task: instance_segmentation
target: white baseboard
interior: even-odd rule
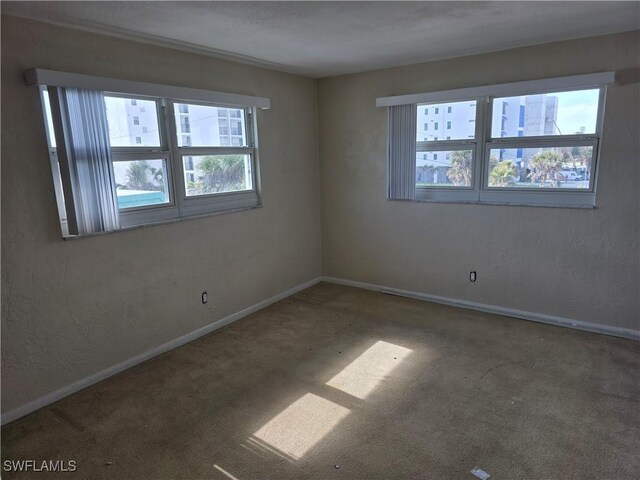
[[[96,373],[23,405],[3,414],[0,421],[4,425],[90,386],[158,355],[181,346],[268,306],[320,282],[320,277],[294,287],[274,296],[184,335]]]
[[[568,328],[592,332],[635,340],[640,340],[640,330],[629,329],[576,320],[555,316],[490,305],[469,301],[405,290],[367,283],[344,279],[324,276],[321,281],[342,285],[349,286],[386,293],[442,304],[506,316]]]

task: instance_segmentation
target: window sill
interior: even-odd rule
[[[264,208],[261,203],[259,204],[250,206],[227,210],[206,213],[202,214],[180,217],[137,225],[123,227],[117,230],[80,235],[63,235],[63,240],[75,240],[93,237],[97,237],[122,232],[148,228],[156,226],[187,221],[194,219],[198,219],[246,211]]]
[[[547,191],[506,191],[484,190],[479,191],[468,189],[452,190],[416,189],[416,202],[488,205],[537,207],[583,209],[595,209],[595,192]]]
[[[408,200],[399,200],[389,199],[390,201],[399,202],[428,203],[453,204],[464,205],[479,205],[502,206],[529,207],[534,207],[574,209],[590,210],[597,209],[597,206],[593,205],[586,205],[580,204],[574,205],[560,204],[524,202],[510,202],[488,201],[449,200],[424,199]]]

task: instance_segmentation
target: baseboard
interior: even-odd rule
[[[322,278],[316,278],[294,287],[274,296],[184,335],[110,367],[64,387],[3,414],[0,420],[2,426],[92,385],[156,356],[181,346],[227,325],[320,282]]]
[[[640,340],[640,331],[594,323],[569,319],[561,317],[484,304],[470,301],[405,290],[339,278],[324,276],[321,281],[342,285],[355,287],[370,290],[442,304],[506,316],[563,327],[592,332],[612,336],[636,340]]]

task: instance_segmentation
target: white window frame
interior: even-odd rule
[[[450,186],[446,187],[416,186],[416,201],[462,203],[589,208],[594,208],[596,204],[596,190],[605,105],[606,86],[614,81],[614,72],[598,73],[459,89],[446,91],[377,98],[376,106],[383,107],[415,103],[420,108],[427,108],[431,105],[454,102],[476,101],[475,138],[467,140],[444,140],[416,142],[416,152],[473,149],[472,187]],[[599,89],[597,118],[594,133],[588,134],[491,138],[493,99],[496,98]],[[589,189],[500,187],[490,187],[488,183],[491,149],[522,148],[542,148],[555,146],[559,147],[586,146],[592,147],[593,156],[591,164]]]
[[[113,162],[128,160],[161,159],[165,161],[167,175],[168,203],[120,209],[120,230],[145,225],[179,220],[190,217],[249,209],[261,206],[256,115],[258,109],[270,109],[270,99],[195,89],[112,79],[38,69],[25,71],[27,84],[39,86],[43,108],[43,117],[48,138],[52,138],[45,111],[43,93],[48,87],[69,87],[102,90],[106,96],[124,98],[132,100],[148,100],[156,102],[160,147],[131,146],[111,148]],[[176,122],[174,111],[175,103],[244,110],[244,121],[241,125],[247,141],[245,146],[203,147],[178,147],[178,137],[181,133]],[[249,155],[250,161],[251,189],[187,197],[182,156],[236,154]],[[49,153],[54,180],[63,237],[68,238],[64,200],[64,193],[58,182],[60,176],[56,151],[49,140]],[[53,120],[54,129],[60,129],[59,121],[54,114]]]

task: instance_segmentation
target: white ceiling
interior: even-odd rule
[[[369,70],[576,38],[640,29],[640,2],[527,2],[176,2],[3,2],[0,8],[5,13],[98,32],[247,62],[313,77],[322,77]]]

